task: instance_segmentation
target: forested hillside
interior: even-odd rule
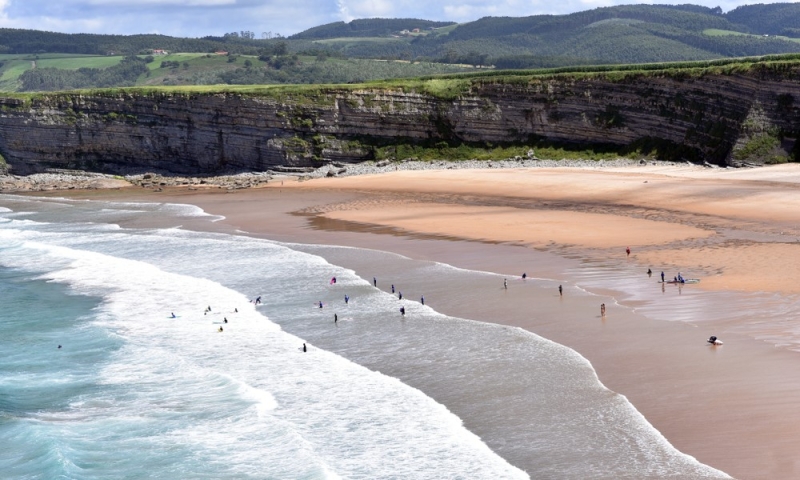
[[[343,27],[337,23],[337,28],[316,27],[313,39],[348,56],[376,58],[428,58],[442,61],[487,64],[506,67],[542,67],[561,64],[604,63],[634,63],[710,59],[714,58],[800,52],[800,27],[800,4],[773,4],[740,7],[726,14],[721,9],[690,5],[633,5],[599,8],[567,15],[541,15],[525,17],[486,17],[473,22],[431,30],[415,36],[407,36],[405,42],[354,41],[342,42],[334,41]],[[311,38],[304,32],[290,38]],[[332,35],[324,40],[319,36],[325,31]]]

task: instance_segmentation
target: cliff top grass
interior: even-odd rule
[[[800,54],[787,54],[708,61],[596,66],[583,66],[528,70],[496,70],[406,79],[396,79],[353,84],[253,85],[230,85],[156,86],[79,90],[60,92],[9,93],[2,96],[30,101],[36,99],[74,95],[104,96],[133,95],[153,96],[176,95],[188,96],[222,94],[262,97],[295,103],[315,102],[334,93],[345,91],[390,90],[424,94],[445,100],[454,99],[469,92],[470,87],[491,84],[526,84],[552,80],[575,80],[594,79],[610,81],[623,81],[630,78],[655,77],[675,77],[682,78],[718,75],[749,74],[755,71],[794,75],[800,64]]]

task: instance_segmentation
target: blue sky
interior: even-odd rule
[[[245,30],[254,31],[259,38],[263,32],[279,33],[287,36],[315,26],[338,21],[348,21],[358,18],[416,18],[462,22],[474,20],[486,16],[524,16],[540,14],[563,14],[606,6],[636,3],[665,3],[644,0],[636,1],[610,0],[433,0],[123,0],[0,0],[0,27],[33,29],[73,33],[112,33],[119,34],[156,33],[174,36],[197,37]],[[720,6],[725,12],[740,5],[758,3],[775,3],[768,0],[734,1],[695,1],[688,0],[675,3],[691,3],[712,7]]]

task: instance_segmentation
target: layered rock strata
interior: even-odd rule
[[[349,87],[301,90],[269,89],[262,94],[218,93],[107,91],[39,95],[28,98],[0,98],[0,152],[15,175],[55,168],[120,173],[154,171],[193,175],[248,171],[265,171],[282,167],[317,167],[328,162],[355,163],[376,158],[376,148],[394,144],[534,145],[541,142],[584,148],[599,146],[623,149],[654,148],[675,158],[721,164],[760,163],[761,159],[734,157],[731,150],[747,129],[745,123],[755,107],[790,158],[800,129],[800,67],[792,64],[782,69],[749,68],[740,73],[691,75],[679,72],[548,77],[477,78],[454,99],[397,88]]]

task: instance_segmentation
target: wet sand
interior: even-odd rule
[[[635,312],[636,302],[625,300],[625,289],[641,289],[642,301],[657,305],[698,300],[725,311],[725,299],[765,291],[790,299],[800,292],[799,244],[800,168],[793,165],[767,169],[727,171],[688,167],[667,169],[646,167],[614,170],[561,169],[398,172],[394,174],[297,182],[232,193],[173,190],[158,192],[131,190],[77,193],[92,198],[189,203],[226,218],[217,228],[229,225],[252,234],[281,241],[352,246],[392,251],[414,258],[439,261],[460,267],[516,275],[526,270],[529,275],[563,281],[567,291],[597,264],[608,265],[600,274],[614,278],[607,287],[600,281],[591,291],[610,298],[605,320],[595,311],[575,311],[554,293],[554,301],[563,302],[564,321],[553,322],[510,309],[505,302],[492,300],[466,305],[442,303],[435,307],[446,314],[519,326],[571,347],[591,361],[604,385],[627,396],[640,412],[679,449],[738,478],[797,478],[800,474],[800,380],[795,372],[800,353],[760,340],[732,320],[680,317],[673,321],[656,320]],[[688,287],[681,298],[655,282],[662,268],[670,276],[680,269],[685,277],[702,277],[701,284]],[[726,340],[723,347],[707,347],[703,340],[714,333]],[[375,268],[344,264],[369,280]],[[785,318],[781,321],[800,327],[800,318]],[[649,266],[656,272],[652,279],[642,274]],[[629,258],[624,251],[626,246],[633,248]],[[624,308],[613,304],[619,298]]]

